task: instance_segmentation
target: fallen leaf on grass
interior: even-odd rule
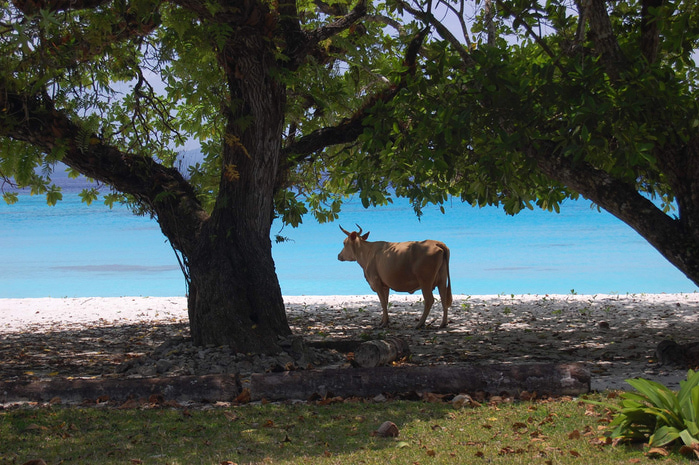
[[[695,444],[688,445],[684,445],[681,447],[679,451],[682,455],[691,457],[692,456],[696,456],[694,457],[699,458],[699,443],[693,443]]]
[[[591,445],[594,445],[605,446],[613,444],[613,440],[609,437],[601,436],[602,437],[593,438],[589,441]]]
[[[440,403],[444,401],[444,395],[442,395],[428,392],[422,394],[422,400],[429,403]]]
[[[122,409],[134,409],[139,407],[143,404],[142,403],[140,399],[129,399],[120,406],[117,408]]]
[[[528,429],[528,425],[522,422],[515,422],[512,426],[513,431],[516,433],[524,433]]]
[[[249,403],[251,400],[251,393],[249,389],[245,388],[236,398],[236,402],[241,404],[245,403]]]
[[[525,450],[521,448],[515,449],[509,446],[506,446],[501,449],[498,453],[500,456],[512,454],[521,454],[525,452]]]
[[[29,424],[25,429],[25,431],[42,430],[48,430],[49,428],[45,426],[41,426],[36,424]]]
[[[665,457],[669,455],[669,451],[663,448],[657,447],[653,447],[655,448],[650,448],[646,454],[646,455],[651,456],[661,456]]]

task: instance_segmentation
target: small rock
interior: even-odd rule
[[[165,373],[171,369],[173,365],[173,363],[169,360],[165,359],[161,359],[156,362],[156,369],[159,374]]]
[[[374,433],[375,436],[384,437],[397,437],[399,434],[398,426],[394,423],[389,421],[385,421]]]
[[[474,401],[469,395],[465,394],[461,394],[456,396],[452,399],[452,405],[457,409],[465,407],[475,407],[481,405]]]

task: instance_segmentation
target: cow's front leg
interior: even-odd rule
[[[424,288],[422,290],[424,301],[424,310],[422,315],[415,329],[422,329],[425,325],[426,319],[434,302],[434,298],[432,293],[432,289]]]
[[[381,304],[382,310],[382,318],[381,323],[379,326],[380,328],[384,328],[388,327],[389,323],[388,312],[388,300],[390,289],[386,286],[380,286],[377,292]]]

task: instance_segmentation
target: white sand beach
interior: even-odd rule
[[[592,372],[592,390],[628,389],[625,379],[635,377],[654,379],[675,389],[687,370],[656,363],[655,348],[663,339],[673,339],[679,343],[698,342],[699,293],[682,294],[588,295],[541,295],[455,296],[447,328],[437,329],[441,316],[441,306],[437,301],[429,317],[427,329],[415,330],[414,326],[422,312],[422,301],[419,295],[391,294],[389,311],[390,328],[377,329],[382,314],[376,295],[354,296],[285,296],[289,324],[295,333],[313,341],[334,338],[367,339],[393,336],[403,338],[409,342],[412,354],[411,364],[461,364],[550,362],[555,363],[584,362]],[[119,337],[129,337],[129,357],[145,353],[174,333],[166,328],[177,328],[177,334],[187,334],[186,297],[129,297],[109,298],[76,298],[0,299],[0,358],[6,368],[22,359],[24,369],[31,368],[31,351],[54,351],[55,359],[68,352],[77,337],[87,338],[80,330],[90,328],[89,338],[96,340],[91,352],[99,352],[99,346]],[[166,329],[162,336],[154,336],[154,328]],[[37,338],[43,340],[43,345],[36,345]],[[60,373],[72,376],[81,373]]]

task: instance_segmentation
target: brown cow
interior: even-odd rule
[[[362,228],[357,225],[359,232],[349,232],[340,226],[341,230],[348,236],[344,241],[344,247],[337,257],[341,261],[357,261],[364,271],[365,278],[379,297],[383,311],[381,327],[388,326],[388,299],[390,289],[400,292],[414,292],[421,288],[424,299],[424,310],[416,328],[422,328],[434,302],[433,289],[438,287],[443,309],[443,316],[440,328],[446,327],[448,319],[447,314],[452,302],[451,285],[449,271],[449,249],[444,243],[432,240],[393,243],[381,241],[371,242],[367,241],[370,232],[362,235]]]

